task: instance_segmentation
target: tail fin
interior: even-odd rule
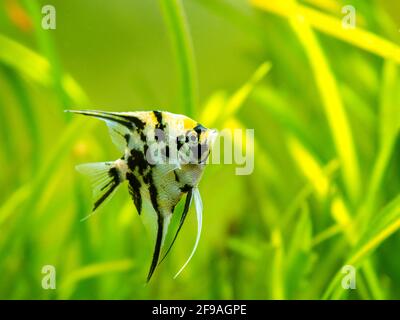
[[[113,162],[103,162],[99,163],[93,163],[83,164],[76,166],[76,170],[81,173],[88,176],[92,182],[93,190],[94,206],[92,212],[99,208],[105,201],[111,199],[117,188],[122,181],[118,169]],[[87,219],[90,215],[89,216],[83,219]]]

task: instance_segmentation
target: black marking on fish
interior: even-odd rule
[[[157,221],[158,225],[157,232],[155,247],[154,249],[153,256],[149,272],[147,278],[147,282],[149,282],[151,278],[158,263],[160,252],[162,240],[164,223],[163,217],[160,215],[158,215],[158,219]]]
[[[126,134],[125,133],[124,138],[127,144],[129,144],[130,139],[131,135],[130,134]]]
[[[135,116],[129,115],[123,115],[115,113],[110,113],[116,116],[123,117],[121,118],[125,119],[134,125],[135,128],[139,135],[142,142],[146,142],[146,136],[143,132],[144,129],[146,125],[147,124]]]
[[[95,211],[107,198],[116,188],[119,185],[120,181],[119,173],[117,169],[118,168],[113,167],[109,170],[108,175],[113,179],[100,189],[102,190],[102,191],[108,188],[108,189],[100,198],[95,201],[94,206],[92,211]]]
[[[110,114],[114,116],[119,117],[126,120],[130,122],[135,126],[138,131],[140,131],[144,130],[145,126],[145,122],[134,116],[130,115],[123,114],[110,112],[111,113],[107,113]]]
[[[131,171],[134,171],[136,167],[137,167],[140,174],[143,175],[145,171],[149,164],[146,160],[144,155],[141,151],[134,149],[132,149],[128,158],[128,166]]]
[[[178,141],[176,141],[177,143],[177,150],[179,151],[183,145],[184,143],[185,138],[182,134],[181,136],[178,136],[176,140]]]
[[[172,241],[169,247],[162,258],[158,264],[161,264],[162,262],[166,257],[172,248],[182,227],[186,218],[187,214],[189,210],[192,197],[192,189],[193,191],[192,187],[188,192],[186,198],[184,208],[180,221],[178,228]]]
[[[195,126],[193,130],[197,133],[198,136],[202,135],[200,134],[207,131],[207,130],[203,125],[199,124],[197,124],[196,127]]]
[[[133,174],[133,173],[129,172],[126,175],[126,179],[128,180],[129,184],[129,191],[133,199],[134,203],[139,215],[141,214],[142,204],[142,199],[140,191],[141,184],[137,177]]]
[[[111,188],[98,199],[95,203],[92,211],[95,211],[107,198],[115,189],[118,186],[115,184],[113,184]]]
[[[197,151],[196,149],[194,150],[192,149],[193,152],[196,152],[197,156],[198,163],[205,163],[210,152],[209,146],[206,144],[198,144],[197,147]]]
[[[151,179],[150,178],[151,169],[149,169],[149,171],[145,174],[144,174],[142,178],[143,178],[144,185],[145,184],[146,184],[148,188]]]
[[[146,175],[146,180],[147,180],[150,197],[151,202],[154,209],[157,214],[158,220],[157,218],[158,224],[157,235],[156,242],[151,265],[147,279],[149,281],[158,263],[160,253],[163,231],[163,227],[164,221],[162,216],[160,210],[157,197],[158,197],[158,192],[153,180],[152,171],[151,169]]]
[[[205,145],[200,143],[200,138],[203,133],[207,131],[207,129],[202,125],[198,123],[193,129],[196,132],[197,136],[197,145],[193,145],[190,147],[192,152],[192,154],[197,155],[196,159],[197,161],[193,163],[203,163],[206,159],[208,157],[205,157],[205,160],[203,155],[208,151],[209,154],[209,148],[206,143]]]
[[[143,143],[146,143],[147,142],[147,138],[143,131],[139,131],[140,138]]]
[[[155,126],[155,128],[163,130],[167,127],[166,126],[163,122],[163,117],[162,112],[158,111],[153,111],[154,116],[155,115],[157,122]]]
[[[111,167],[108,173],[109,176],[112,177],[115,183],[118,184],[120,183],[120,179],[118,169],[116,167],[112,167],[112,169]]]
[[[157,215],[161,215],[161,213],[159,209],[158,198],[157,200],[158,192],[153,180],[152,171],[150,170],[146,176],[149,189],[150,199],[153,207],[157,214]]]
[[[133,129],[133,125],[132,123],[128,121],[124,121],[124,120],[117,117],[112,117],[107,115],[111,113],[98,113],[90,114],[92,113],[79,112],[82,114],[86,116],[90,116],[100,118],[100,119],[109,120],[120,124],[128,128],[129,129]]]
[[[167,145],[163,147],[162,147],[160,151],[163,157],[164,156],[165,158],[169,158],[170,154],[170,150],[168,145]]]
[[[190,191],[193,187],[187,184],[184,185],[184,186],[180,188],[181,192],[185,193]]]
[[[179,177],[176,171],[177,170],[173,170],[175,178],[175,181],[179,183],[180,181]]]

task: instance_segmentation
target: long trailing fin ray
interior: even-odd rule
[[[184,207],[178,228],[176,232],[172,241],[167,250],[158,264],[161,264],[167,256],[170,251],[172,248],[183,225],[185,221],[187,214],[189,210],[192,198],[192,189],[190,189],[187,194]]]
[[[174,279],[183,271],[189,262],[192,258],[197,249],[198,244],[200,239],[202,227],[202,217],[203,207],[200,193],[198,188],[197,187],[193,189],[193,197],[195,205],[197,221],[197,227],[198,225],[195,244],[189,257],[181,268],[174,277]]]
[[[94,204],[93,209],[91,214],[81,220],[85,220],[88,218],[102,205],[107,201],[112,198],[121,182],[120,180],[119,173],[117,169],[112,162],[100,162],[98,163],[90,163],[78,165],[76,166],[76,170],[82,174],[88,176],[92,184],[93,190],[93,194]]]

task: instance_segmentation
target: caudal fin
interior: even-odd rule
[[[92,183],[93,188],[93,192],[94,204],[92,212],[98,209],[107,200],[111,199],[117,188],[120,185],[121,181],[120,175],[117,167],[116,167],[114,162],[103,162],[99,163],[91,163],[83,164],[76,166],[76,170],[81,173],[88,176]]]

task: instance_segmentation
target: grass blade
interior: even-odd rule
[[[27,89],[19,75],[15,70],[7,66],[2,68],[14,95],[20,105],[20,109],[22,113],[22,117],[26,127],[28,135],[30,138],[32,146],[32,167],[34,170],[37,166],[39,161],[39,156],[41,152],[40,139],[40,134],[36,116],[34,111],[34,107],[33,102],[27,90]]]
[[[348,193],[351,199],[356,202],[360,194],[360,177],[358,161],[351,130],[348,118],[338,90],[336,81],[323,52],[312,29],[306,24],[292,19],[292,27],[303,45],[309,60],[322,100],[324,109],[329,125],[336,149],[343,169],[342,174]]]
[[[384,65],[383,76],[383,84],[380,101],[379,144],[379,150],[373,167],[369,185],[365,202],[358,215],[358,221],[365,227],[367,227],[377,204],[377,196],[384,180],[385,173],[394,150],[394,149],[400,126],[400,118],[398,110],[398,102],[397,77],[398,79],[397,65],[390,61],[386,61]]]
[[[22,75],[27,77],[36,83],[48,88],[53,88],[52,67],[46,59],[42,56],[15,41],[8,38],[0,34],[0,57],[0,61],[14,69]],[[85,94],[78,84],[68,75],[64,75],[62,81],[62,86],[74,103],[85,104],[88,100]]]
[[[48,30],[44,30],[41,25],[42,21],[41,8],[36,0],[24,0],[23,3],[32,19],[34,26],[34,33],[36,37],[40,50],[48,60],[51,66],[51,76],[53,80],[53,84],[59,100],[62,110],[69,108],[71,103],[70,98],[63,85],[63,73],[59,59],[58,59],[55,47],[51,39],[50,34]]]
[[[209,126],[212,126],[219,122],[230,121],[230,119],[234,118],[237,113],[243,106],[246,100],[254,90],[256,86],[266,75],[270,71],[272,64],[268,62],[263,62],[256,70],[247,81],[228,98],[221,94],[215,95],[212,100],[209,101],[203,111],[200,117],[205,124]]]
[[[398,196],[378,214],[374,222],[370,224],[371,228],[364,233],[350,256],[349,256],[345,265],[352,265],[355,267],[359,266],[364,260],[370,254],[383,242],[397,231],[400,229],[400,196]],[[341,273],[337,273],[333,280],[332,280],[323,297],[326,300],[336,289],[342,275]]]
[[[66,277],[64,281],[60,286],[60,299],[68,299],[72,293],[77,284],[81,281],[87,279],[100,276],[109,273],[126,271],[131,269],[135,266],[132,260],[121,260],[119,261],[115,261],[95,264],[86,266],[79,269],[73,272]]]
[[[176,57],[176,62],[178,67],[179,77],[180,102],[186,115],[193,117],[196,111],[197,97],[197,86],[195,61],[189,29],[184,12],[181,0],[160,0],[160,3],[166,24],[167,24],[173,47]]]
[[[301,17],[315,29],[335,38],[346,42],[356,47],[358,47],[383,58],[392,60],[399,64],[400,62],[400,47],[394,43],[387,40],[361,28],[349,29],[342,28],[342,21],[339,19],[302,5],[295,4],[291,1],[250,0],[253,5],[261,9],[278,15],[286,18]]]

